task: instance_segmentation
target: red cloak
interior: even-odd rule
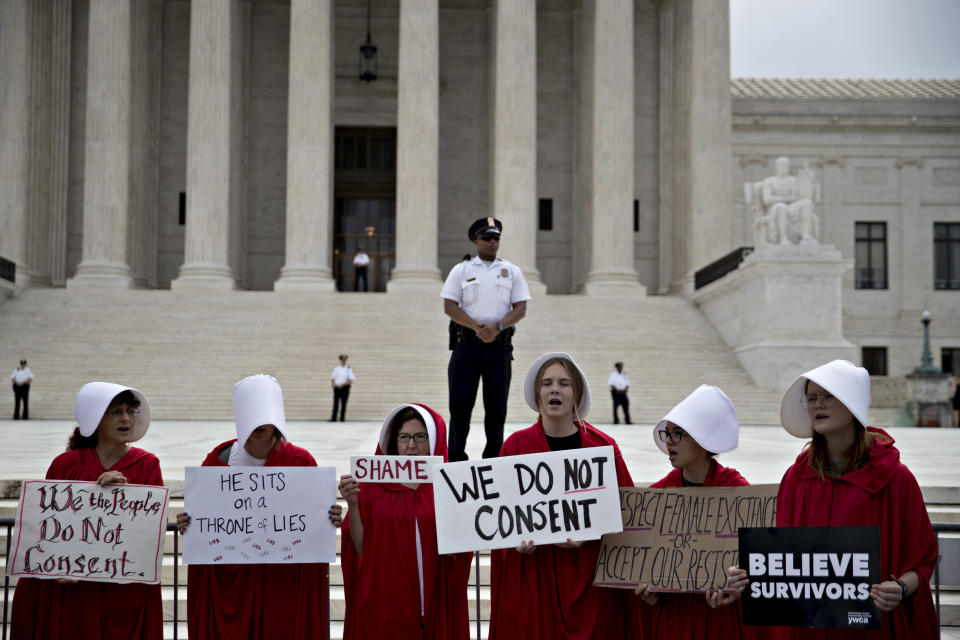
[[[469,637],[469,612],[467,600],[467,588],[473,553],[438,555],[433,491],[431,484],[421,484],[415,489],[392,483],[364,483],[358,497],[363,530],[363,554],[357,553],[349,531],[350,512],[343,521],[341,536],[341,564],[343,571],[346,605],[344,640],[357,640],[369,638],[414,639],[465,639]],[[446,429],[443,419],[429,407],[421,405],[433,418],[436,427],[434,453],[447,461]],[[423,575],[423,614],[421,618],[420,580],[415,537],[417,529],[420,537]],[[379,444],[375,455],[384,455]]]
[[[492,550],[490,640],[520,638],[531,640],[564,638],[573,639],[625,637],[627,625],[624,590],[592,586],[594,572],[600,549],[600,540],[586,542],[577,549],[568,549],[553,545],[538,546],[532,554],[522,554],[514,549]],[[511,435],[502,446],[500,456],[509,456],[550,451],[542,425],[539,421],[532,426]],[[585,422],[579,422],[582,448],[609,446],[614,448],[618,486],[633,486],[632,480],[614,439]]]
[[[777,637],[776,632],[757,627],[742,626],[741,605],[739,600],[729,606],[712,610],[707,603],[704,594],[668,594],[660,593],[657,607],[649,607],[643,602],[644,638],[648,640],[699,640],[733,638],[756,638]],[[725,467],[713,459],[703,485],[705,487],[724,487],[749,486],[748,481],[735,469]],[[652,484],[650,488],[670,488],[683,486],[681,469],[677,468],[660,480]]]
[[[12,638],[16,640],[31,638],[96,638],[124,640],[130,638],[161,639],[163,631],[161,588],[159,584],[123,584],[86,581],[64,584],[48,579],[20,578],[15,589],[15,604],[11,619]],[[95,481],[105,471],[120,471],[130,484],[163,486],[159,462],[153,454],[131,446],[129,451],[109,469],[104,469],[94,448],[81,448],[68,451],[56,457],[47,471],[46,479]]]
[[[803,451],[785,474],[780,486],[777,503],[777,526],[856,526],[879,525],[881,541],[881,576],[884,581],[912,570],[919,576],[919,588],[916,594],[890,612],[882,614],[882,632],[872,632],[836,629],[790,629],[790,637],[797,639],[836,639],[869,637],[923,640],[939,638],[935,609],[929,584],[937,558],[937,545],[919,486],[911,472],[900,461],[899,451],[893,446],[895,440],[881,429],[867,427],[869,431],[882,437],[873,441],[867,465],[840,477],[820,479],[809,463],[809,451]]]
[[[191,640],[228,638],[235,640],[246,638],[295,638],[326,639],[328,624],[328,564],[305,563],[292,565],[267,564],[255,565],[189,565],[188,570],[188,632]],[[304,449],[281,440],[269,453],[265,466],[317,466],[311,454]],[[227,466],[217,455],[234,443],[234,439],[217,446],[204,460],[202,466]]]

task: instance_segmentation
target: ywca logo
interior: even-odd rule
[[[871,620],[871,616],[870,612],[848,612],[848,625],[861,624],[869,624]]]

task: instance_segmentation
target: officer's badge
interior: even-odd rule
[[[508,277],[509,275],[509,270],[506,268],[502,268],[500,272],[501,277]]]

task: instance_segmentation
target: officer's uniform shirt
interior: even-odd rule
[[[339,387],[347,383],[355,380],[355,376],[350,367],[344,365],[335,367],[332,373],[332,379],[336,387]]]
[[[27,366],[21,369],[19,368],[13,371],[11,378],[18,385],[31,382],[33,379],[33,375],[31,371]]]
[[[630,383],[628,376],[624,373],[615,371],[614,370],[610,375],[608,379],[608,385],[613,387],[619,391],[624,391],[629,387]]]
[[[459,263],[450,271],[441,292],[442,298],[457,302],[467,315],[477,322],[483,324],[496,324],[509,312],[514,304],[531,299],[529,289],[520,269],[508,261],[498,258],[491,262],[482,261],[478,256],[471,260]]]
[[[369,265],[370,260],[369,255],[364,252],[358,252],[353,260],[353,264],[358,267],[365,267]]]

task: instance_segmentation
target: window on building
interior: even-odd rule
[[[887,289],[887,271],[886,222],[855,222],[855,288],[860,289]]]
[[[935,270],[934,289],[960,289],[960,223],[934,223],[934,266]]]
[[[179,192],[178,207],[178,225],[185,226],[186,216],[186,196],[185,192]]]
[[[960,373],[960,347],[945,347],[941,349],[941,368],[944,373],[956,374]]]
[[[862,358],[863,366],[871,376],[886,376],[888,371],[887,366],[887,347],[870,347],[864,346],[862,349]]]
[[[639,232],[640,228],[640,213],[639,200],[635,199],[633,202],[633,228],[634,232]]]
[[[547,198],[539,199],[539,230],[544,231],[551,231],[553,228],[553,203],[552,199]]]

